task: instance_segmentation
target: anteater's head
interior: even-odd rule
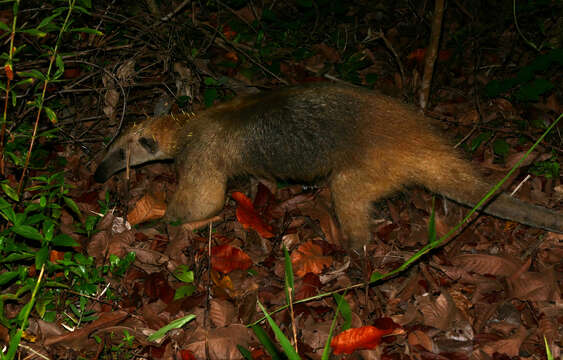
[[[133,166],[145,163],[151,161],[173,159],[176,153],[177,146],[183,125],[187,120],[187,116],[170,116],[150,118],[138,124],[133,125],[126,131],[109,147],[108,151],[95,171],[94,178],[97,182],[104,182],[115,173],[125,168],[129,159],[129,165]]]

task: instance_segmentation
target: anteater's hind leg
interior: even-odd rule
[[[371,240],[370,223],[370,218],[372,203],[377,200],[388,195],[398,189],[401,184],[396,182],[392,181],[393,177],[381,176],[377,179],[369,175],[373,171],[363,171],[359,169],[353,170],[345,170],[335,173],[330,180],[330,187],[335,208],[343,233],[350,248],[358,251]]]

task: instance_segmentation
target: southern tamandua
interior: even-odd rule
[[[252,175],[260,178],[283,179],[308,183],[326,179],[331,191],[336,213],[350,248],[357,249],[370,241],[370,204],[406,186],[418,184],[466,205],[475,204],[490,188],[469,164],[452,147],[430,128],[428,120],[410,107],[394,99],[365,89],[325,83],[291,87],[233,100],[213,107],[196,115],[172,115],[148,119],[132,127],[114,142],[95,172],[95,180],[102,182],[126,166],[126,151],[130,151],[130,166],[156,160],[175,159],[178,175],[178,187],[167,209],[167,218],[194,221],[209,218],[221,210],[225,201],[227,178],[238,175]],[[517,200],[505,194],[501,194],[483,210],[491,215],[556,232],[563,232],[563,216],[553,211]]]

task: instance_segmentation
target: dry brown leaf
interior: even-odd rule
[[[545,335],[549,343],[551,343],[559,339],[561,335],[558,331],[557,317],[561,315],[561,309],[555,304],[550,304],[546,306],[540,306],[541,317],[539,321],[539,326],[538,326],[540,333]]]
[[[408,334],[408,342],[411,347],[418,345],[420,346],[429,352],[436,353],[435,345],[431,338],[424,332],[420,330],[414,330]]]
[[[130,314],[124,311],[119,310],[117,311],[102,313],[99,318],[86,326],[64,335],[47,338],[44,343],[47,346],[55,344],[59,344],[71,347],[75,349],[82,348],[88,345],[87,340],[90,334],[96,331],[109,326],[113,326],[124,320]],[[81,346],[77,345],[81,343]]]
[[[235,315],[235,310],[234,305],[230,302],[226,300],[222,299],[212,299],[210,302],[210,309],[209,316],[212,322],[215,326],[219,328],[224,327],[228,325],[232,322]]]
[[[423,315],[423,324],[442,330],[447,330],[451,324],[455,317],[457,309],[450,295],[446,293],[442,293],[438,297],[434,299],[429,295],[420,296],[418,299],[418,306],[419,310]]]
[[[109,119],[114,120],[116,116],[116,107],[119,101],[120,97],[120,95],[118,91],[114,89],[108,89],[104,95],[104,104],[103,109],[102,109],[104,113]]]
[[[302,341],[309,346],[314,350],[318,350],[323,348],[327,341],[331,325],[331,321],[326,321],[320,322],[316,320],[312,317],[308,317],[302,327]]]
[[[329,267],[332,263],[332,258],[329,256],[324,256],[323,253],[322,248],[311,241],[309,241],[299,247],[291,253],[291,259],[295,274],[299,277],[301,277],[310,272],[316,274],[320,274],[325,267]]]
[[[149,194],[145,194],[135,205],[135,206],[128,215],[128,220],[131,225],[135,225],[144,222],[157,219],[163,217],[166,211],[166,205],[164,202]]]
[[[121,65],[119,67],[116,72],[116,75],[118,79],[119,79],[121,84],[128,85],[133,83],[133,79],[135,75],[135,60],[133,59],[128,59]]]
[[[525,155],[527,151],[521,151],[523,152],[514,153],[508,156],[505,161],[505,165],[504,163],[506,169],[510,169]],[[537,157],[539,156],[539,152],[535,151],[534,151],[528,155],[526,159],[522,162],[519,167],[524,167],[529,165],[534,162]]]
[[[503,276],[507,277],[512,275],[521,268],[521,263],[514,259],[510,259],[498,256],[482,254],[465,254],[457,256],[452,259],[452,263],[458,266],[460,266],[467,271],[471,271],[483,275],[487,274],[497,276]]]
[[[510,296],[525,301],[557,301],[560,297],[559,289],[554,271],[552,268],[542,272],[527,272],[515,279],[509,278],[507,281],[510,291]]]
[[[522,325],[513,336],[509,338],[489,343],[483,346],[483,351],[492,356],[495,352],[508,355],[510,357],[515,357],[519,355],[520,346],[525,339],[528,335],[528,331]]]
[[[189,344],[186,348],[191,351],[199,359],[203,359],[207,357],[205,352],[206,342],[209,350],[209,360],[239,359],[243,359],[238,349],[237,345],[247,348],[251,335],[248,328],[241,324],[233,324],[227,327],[210,329],[207,335],[205,330],[201,329],[197,330],[189,341]]]
[[[95,258],[99,261],[103,261],[108,246],[110,241],[110,236],[108,231],[103,230],[94,234],[91,238],[87,245],[87,254]]]
[[[170,261],[170,258],[162,253],[157,251],[147,249],[127,247],[127,251],[135,252],[136,259],[136,264],[141,267],[145,270],[150,273],[157,271],[156,269]],[[153,266],[157,268],[146,268],[144,265]]]

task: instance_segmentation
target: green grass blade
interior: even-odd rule
[[[259,325],[252,325],[251,327],[253,331],[262,345],[263,345],[267,353],[271,356],[273,360],[281,360],[283,359],[282,355],[281,355],[273,342],[263,328]]]
[[[274,321],[260,302],[258,304],[263,312],[266,318],[274,333],[277,340],[280,344],[283,350],[287,357],[291,360],[300,360],[300,358],[288,339]]]

